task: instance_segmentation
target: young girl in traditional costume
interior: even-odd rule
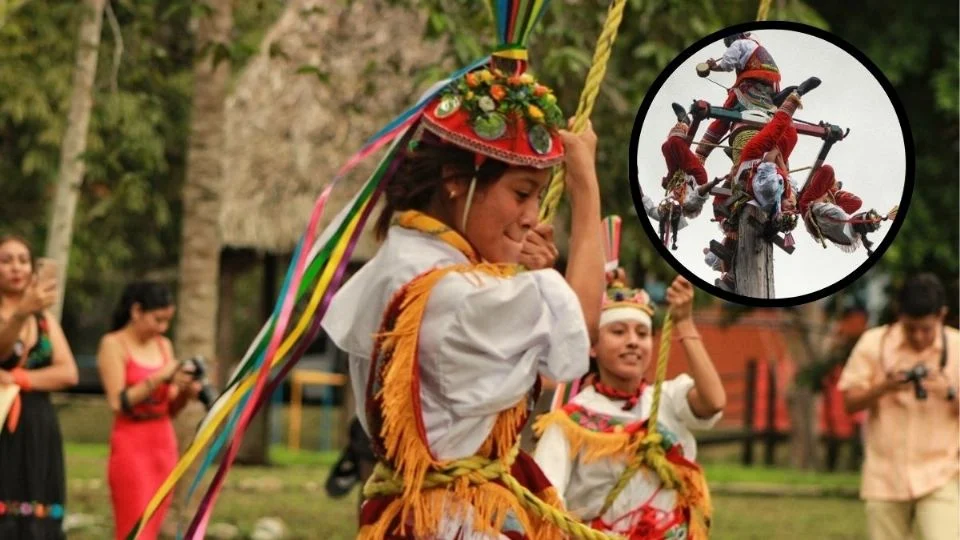
[[[616,532],[632,540],[706,538],[711,511],[708,489],[701,469],[696,463],[696,442],[690,430],[711,428],[719,419],[726,399],[722,384],[692,320],[693,285],[679,276],[665,293],[673,323],[672,338],[682,345],[689,360],[689,373],[664,382],[659,392],[643,378],[654,356],[652,332],[653,307],[646,292],[625,287],[622,270],[612,274],[600,320],[600,334],[590,353],[596,375],[587,376],[594,381],[563,406],[539,418],[535,429],[541,436],[534,456],[537,463],[560,494],[568,510],[598,530]],[[650,418],[656,414],[656,436],[648,439]],[[659,449],[646,446],[659,440]]]
[[[578,136],[560,130],[562,117],[551,91],[525,72],[524,44],[529,28],[539,13],[508,13],[518,7],[508,2],[494,10],[500,22],[502,46],[488,64],[454,80],[426,106],[386,188],[386,205],[376,227],[383,243],[376,255],[336,293],[323,326],[334,342],[350,354],[350,373],[358,399],[358,414],[380,460],[364,492],[367,498],[361,510],[359,538],[561,538],[565,528],[540,517],[559,500],[531,458],[518,451],[517,441],[542,374],[554,380],[573,380],[588,371],[589,327],[596,327],[603,295],[603,269],[597,177],[594,162],[596,138],[591,129]],[[566,277],[551,269],[522,270],[517,266],[527,235],[537,226],[539,196],[549,182],[552,167],[565,163],[572,218]]]

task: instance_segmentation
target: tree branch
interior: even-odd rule
[[[112,69],[110,82],[111,86],[111,92],[115,94],[118,89],[118,76],[120,64],[124,49],[124,45],[120,28],[114,12],[112,8],[112,3],[108,0],[105,7],[109,24],[115,40]]]

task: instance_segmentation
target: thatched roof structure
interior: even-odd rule
[[[388,6],[388,1],[332,2],[321,0],[290,0],[284,13],[266,35],[260,51],[239,76],[226,108],[225,189],[220,223],[225,247],[253,249],[277,254],[290,253],[304,231],[316,197],[338,169],[375,131],[413,102],[425,88],[413,86],[418,72],[441,61],[443,45],[423,41],[424,15],[408,9]],[[324,216],[328,223],[371,172],[376,159],[372,158],[335,189]],[[376,247],[369,232],[354,253],[354,259],[369,259]],[[316,67],[316,71],[297,73],[304,66]]]

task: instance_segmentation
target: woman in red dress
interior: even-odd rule
[[[174,357],[171,341],[164,335],[174,314],[174,308],[170,292],[164,285],[152,282],[134,282],[126,287],[114,316],[112,331],[101,339],[97,361],[106,396],[115,416],[110,442],[108,476],[115,523],[115,539],[125,538],[153,495],[176,464],[178,456],[176,437],[171,419],[199,392],[199,385]],[[144,529],[141,538],[153,539],[157,537],[171,499],[167,498]]]

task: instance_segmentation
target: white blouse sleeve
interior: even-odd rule
[[[426,385],[439,391],[434,394],[442,405],[460,417],[488,416],[511,407],[530,392],[540,372],[553,380],[566,381],[579,377],[588,370],[589,339],[579,300],[560,274],[553,269],[524,272],[512,278],[499,278],[477,273],[448,275],[438,282],[431,293],[420,335],[420,356],[421,374]]]
[[[566,504],[565,494],[572,471],[572,459],[569,444],[560,427],[556,425],[550,425],[544,432],[537,445],[533,457],[535,461],[549,481],[556,489],[557,493]]]
[[[756,48],[756,44],[752,40],[746,39],[742,39],[734,41],[724,54],[717,64],[721,71],[731,71],[735,69],[743,69],[750,56]]]
[[[700,418],[691,409],[688,397],[690,391],[694,386],[694,381],[688,374],[682,374],[671,380],[664,382],[664,397],[668,399],[673,413],[677,419],[689,429],[696,429],[700,430],[712,428],[722,417],[722,410],[707,418]]]

